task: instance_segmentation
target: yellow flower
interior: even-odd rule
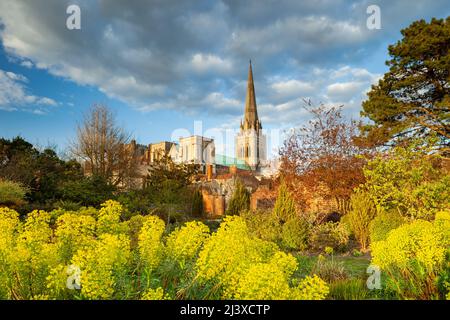
[[[91,242],[95,239],[95,234],[96,222],[94,218],[90,216],[76,214],[66,213],[60,216],[59,216],[56,222],[56,226],[55,235],[61,257],[63,261],[68,262],[72,257],[72,256],[77,250]]]
[[[163,249],[161,242],[161,238],[165,229],[165,225],[163,221],[159,218],[150,214],[149,216],[146,216],[139,235],[139,251],[141,258],[145,265],[148,270],[154,269],[160,262],[162,257]]]
[[[149,289],[143,294],[142,299],[143,300],[171,300],[169,295],[164,293],[163,289],[160,287],[156,288],[158,289]]]
[[[72,259],[72,264],[80,269],[81,291],[82,295],[88,299],[108,299],[113,298],[118,283],[126,274],[130,257],[130,240],[124,235],[101,234],[99,239],[89,248],[80,249]]]
[[[120,223],[120,218],[124,210],[122,205],[118,201],[109,200],[101,205],[102,207],[98,212],[97,230],[98,234],[105,233],[117,234],[126,232],[123,227],[124,225]]]
[[[326,283],[326,282],[321,279],[316,275],[311,276],[306,276],[293,291],[292,299],[299,300],[321,300],[325,299],[329,292],[329,288]]]
[[[192,260],[196,255],[200,248],[209,236],[209,228],[201,222],[195,221],[186,223],[182,228],[178,228],[169,235],[166,242],[166,254],[171,258],[183,265],[189,260]]]

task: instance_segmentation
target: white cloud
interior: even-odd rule
[[[20,64],[22,66],[27,68],[31,68],[35,66],[34,65],[31,61],[27,60],[23,60],[25,61],[21,61]]]
[[[190,62],[190,66],[194,72],[200,73],[213,72],[223,74],[229,73],[232,69],[232,62],[227,59],[223,59],[217,56],[211,54],[207,54],[197,53],[192,56]]]
[[[303,95],[313,93],[314,89],[313,85],[309,82],[302,81],[293,79],[289,80],[276,82],[271,84],[271,88],[279,95],[285,97],[289,97],[296,96],[298,97]]]
[[[222,111],[229,112],[233,110],[239,110],[243,108],[243,105],[241,100],[233,99],[225,97],[222,92],[215,92],[208,94],[202,101],[202,105],[204,105],[208,107],[208,109],[212,109],[216,111]]]
[[[38,111],[45,112],[39,108],[41,107],[50,106],[56,106],[57,102],[51,98],[36,96],[28,93],[28,88],[24,85],[29,81],[26,77],[22,75],[0,69],[0,109],[10,111],[15,111],[21,109],[32,107],[34,112]]]
[[[326,94],[330,99],[338,101],[348,101],[357,94],[361,94],[362,90],[366,84],[362,82],[354,81],[346,82],[334,83],[327,86]]]

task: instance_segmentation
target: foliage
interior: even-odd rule
[[[123,214],[123,207],[118,201],[109,200],[101,205],[101,209],[98,211],[97,228],[97,233],[100,234],[105,233],[116,234],[121,233],[126,226],[119,224],[121,215]]]
[[[168,223],[187,221],[193,217],[198,218],[202,216],[203,212],[203,198],[200,190],[193,187],[192,183],[199,169],[198,165],[185,163],[175,163],[167,154],[155,159],[148,171],[143,188],[124,192],[118,195],[117,200],[122,203],[126,209],[125,214],[128,217],[138,214],[147,214],[151,212],[159,216]]]
[[[235,188],[232,196],[228,204],[226,212],[227,215],[237,215],[241,212],[249,209],[250,205],[250,193],[239,179],[235,179]]]
[[[300,299],[315,298],[323,298],[327,293],[328,288],[322,280],[315,278],[302,280],[297,287],[290,287],[288,281],[297,267],[296,258],[282,252],[272,243],[251,237],[243,219],[239,217],[229,216],[224,221],[217,232],[213,234],[200,253],[196,265],[200,283],[212,282],[220,287],[221,294],[224,298],[259,299],[281,299],[296,298]]]
[[[399,298],[414,299],[425,299],[438,298],[437,277],[446,265],[446,256],[450,243],[450,219],[443,214],[443,218],[439,217],[433,222],[421,220],[417,220],[391,231],[385,240],[372,243],[372,263],[380,267],[383,272],[387,275],[386,288],[395,293]]]
[[[450,112],[449,108],[450,98],[449,72],[450,68],[450,16],[445,19],[433,19],[428,23],[423,20],[414,22],[407,28],[401,31],[403,38],[394,45],[389,46],[389,53],[391,58],[387,63],[390,69],[379,82],[368,94],[369,99],[363,103],[363,110],[362,115],[368,117],[374,123],[363,127],[368,139],[376,144],[391,143],[397,143],[402,140],[417,137],[421,138],[431,135],[435,135],[439,138],[437,144],[443,153],[447,153],[450,141],[450,131],[449,126]]]
[[[369,227],[370,239],[371,243],[378,241],[385,240],[390,231],[397,228],[406,222],[404,217],[399,214],[397,210],[392,210],[390,211],[383,211],[378,214],[371,222]]]
[[[323,251],[326,247],[330,247],[337,251],[342,251],[346,249],[349,239],[349,233],[345,225],[340,223],[330,222],[320,224],[313,226],[310,237],[309,242],[312,248],[318,251]]]
[[[71,258],[78,250],[91,243],[95,239],[96,229],[96,221],[94,217],[87,215],[71,213],[64,213],[57,218],[56,225],[55,236],[57,240],[59,254],[63,262],[68,262]]]
[[[320,278],[324,280],[328,283],[332,283],[341,280],[347,279],[348,275],[344,267],[343,263],[338,261],[334,259],[333,255],[329,258],[319,255],[318,259],[317,259],[316,263],[312,269],[312,273],[317,274]]]
[[[194,177],[199,171],[199,166],[195,164],[187,163],[175,163],[169,155],[162,155],[161,157],[154,159],[154,163],[152,165],[149,169],[146,181],[146,186],[160,187],[164,182],[170,180],[177,181],[180,187],[184,187],[189,185]]]
[[[359,156],[368,152],[362,145],[357,144],[355,138],[358,133],[358,123],[346,120],[342,115],[342,107],[327,107],[323,105],[314,108],[310,101],[306,101],[306,110],[311,113],[312,119],[306,125],[295,129],[291,135],[285,140],[280,150],[281,162],[280,174],[295,196],[296,204],[302,209],[307,209],[312,197],[320,196],[324,199],[333,199],[340,203],[347,201],[355,188],[364,181],[362,170],[365,159]]]
[[[298,287],[294,288],[293,293],[293,299],[304,300],[322,300],[326,298],[329,292],[329,288],[325,281],[321,279],[316,275],[311,276],[313,277],[308,276],[303,280],[299,283]]]
[[[24,203],[27,190],[18,183],[12,181],[4,180],[0,179],[0,207],[2,205],[11,207],[14,206],[18,206]]]
[[[103,105],[93,105],[84,116],[83,123],[78,125],[76,140],[72,142],[70,150],[74,157],[85,162],[86,168],[89,173],[95,176],[99,176],[112,185],[118,187],[132,188],[138,176],[136,168],[138,163],[138,152],[135,143],[130,140],[130,135],[122,128],[118,126],[114,115],[111,109]]]
[[[277,199],[274,206],[273,212],[275,216],[280,222],[282,224],[291,219],[297,218],[297,210],[293,198],[287,188],[286,184],[283,182],[279,188]]]
[[[369,225],[376,215],[376,209],[375,205],[372,200],[367,193],[361,190],[357,190],[351,197],[351,210],[347,214],[347,220],[349,224],[351,230],[360,244],[363,251],[367,250],[369,242]]]
[[[248,210],[246,211],[242,211],[240,215],[245,221],[251,234],[263,240],[267,241],[278,242],[281,237],[281,227],[278,218],[274,215],[272,211],[252,211]]]
[[[441,158],[436,155],[430,154],[429,149],[417,150],[417,144],[413,144],[407,147],[395,147],[386,154],[380,154],[370,160],[364,170],[366,181],[362,188],[367,191],[372,199],[375,203],[379,211],[384,210],[388,211],[392,209],[398,210],[402,215],[414,218],[419,218],[432,219],[437,211],[450,208],[450,175],[441,168]]]
[[[153,216],[146,216],[139,234],[139,249],[140,255],[146,271],[148,273],[152,272],[160,262],[162,258],[163,250],[163,246],[161,240],[164,231],[165,225],[163,221],[157,217]]]
[[[282,225],[281,230],[281,243],[282,247],[289,249],[293,249],[302,251],[306,249],[308,244],[308,239],[310,231],[310,227],[309,223],[305,220],[301,218],[297,218],[295,219],[291,219]]]
[[[81,179],[68,181],[61,185],[60,190],[62,200],[77,203],[83,206],[93,206],[98,207],[102,203],[109,199],[113,199],[115,194],[116,188],[101,176],[94,175],[89,177],[85,177]]]
[[[199,217],[203,215],[204,210],[203,205],[203,198],[202,194],[200,190],[197,189],[193,191],[192,198],[192,215],[195,216]]]
[[[130,243],[126,236],[122,234],[117,235],[105,233],[101,235],[97,241],[90,246],[80,250],[74,256],[71,263],[81,269],[81,296],[89,299],[108,299],[112,298],[115,292],[120,290],[120,283],[125,276],[130,258]]]
[[[346,280],[341,280],[334,282],[330,284],[330,291],[329,298],[335,300],[364,300],[368,298],[369,294],[365,281],[361,279],[344,279]]]
[[[11,140],[0,139],[0,179],[13,181],[19,184],[26,189],[26,198],[29,202],[42,204],[63,198],[62,190],[65,184],[71,181],[78,181],[83,179],[83,176],[80,164],[73,160],[64,161],[59,158],[54,150],[48,148],[41,151],[20,137],[17,137]],[[19,191],[19,196],[23,193]]]
[[[178,228],[167,237],[166,244],[166,255],[178,263],[183,268],[186,264],[186,263],[195,259],[199,250],[208,238],[209,236],[209,228],[201,222],[194,221],[186,223],[182,228]]]
[[[168,294],[164,294],[164,292],[163,288],[159,287],[155,289],[149,289],[143,294],[142,299],[143,300],[170,300],[170,296]]]

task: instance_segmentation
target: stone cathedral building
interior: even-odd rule
[[[235,152],[237,160],[244,161],[252,170],[259,171],[266,163],[267,158],[266,137],[262,131],[262,126],[258,116],[255,91],[253,79],[253,75],[251,62],[250,60],[248,75],[247,89],[245,103],[244,117],[240,125],[240,131],[237,135],[235,141]]]

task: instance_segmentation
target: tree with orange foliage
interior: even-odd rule
[[[310,101],[305,101],[305,108],[314,116],[306,125],[294,129],[290,136],[285,140],[280,152],[282,163],[280,172],[294,194],[300,206],[308,201],[308,195],[319,196],[326,200],[335,200],[342,214],[343,213],[354,188],[364,182],[363,168],[365,161],[362,155],[369,151],[357,143],[358,125],[356,121],[344,119],[342,115],[342,106],[336,107],[327,107],[323,105],[314,107]]]

